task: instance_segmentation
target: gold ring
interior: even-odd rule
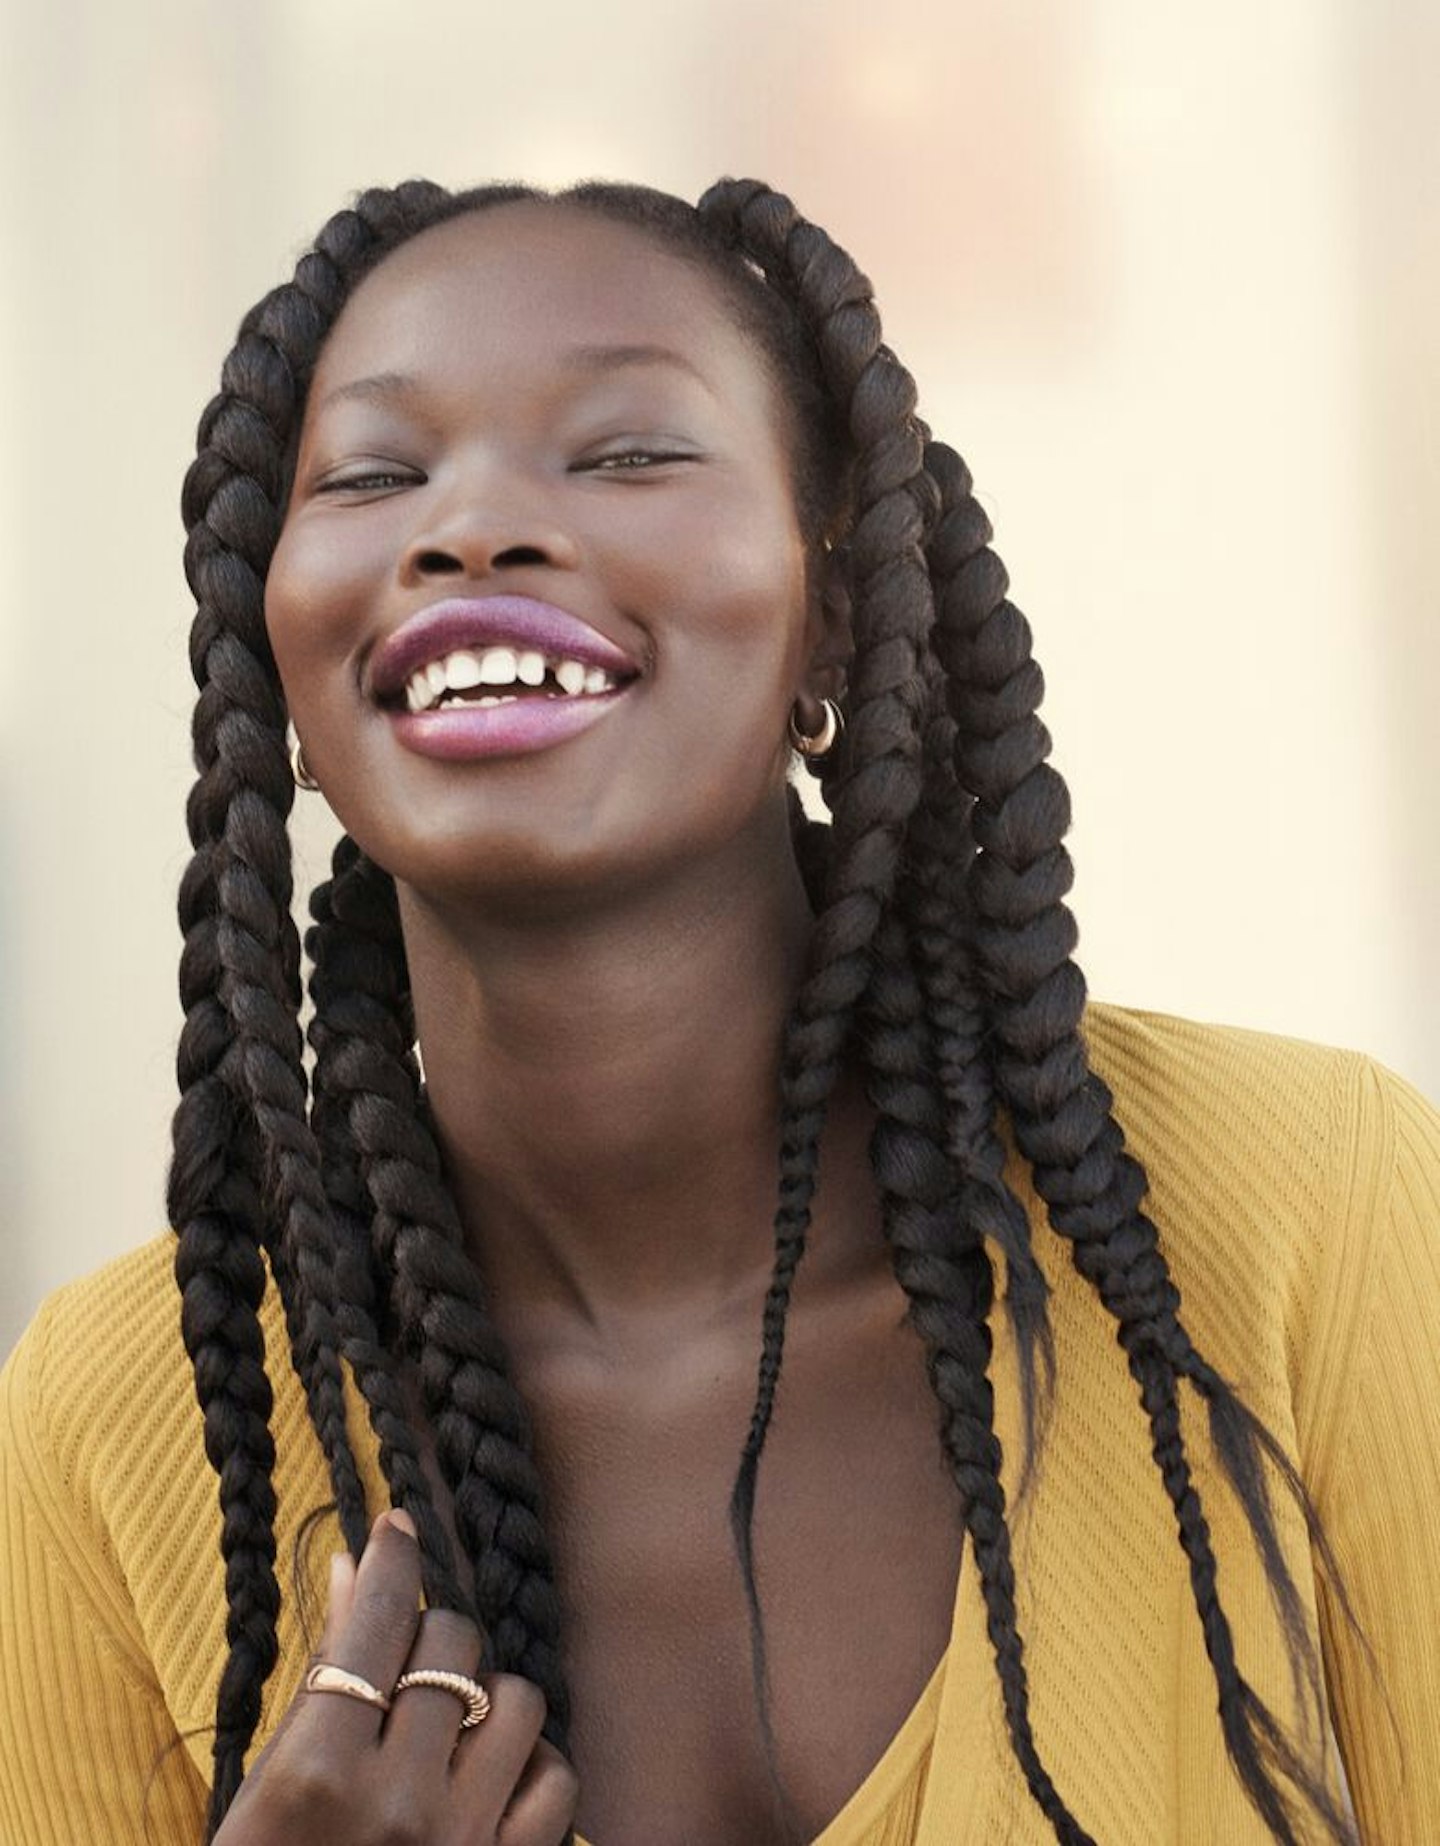
[[[336,1693],[376,1707],[383,1712],[389,1712],[391,1705],[390,1698],[362,1676],[334,1664],[319,1662],[310,1668],[305,1677],[304,1689],[311,1692]]]
[[[405,1672],[396,1682],[392,1696],[412,1687],[427,1687],[447,1691],[462,1701],[467,1709],[460,1725],[461,1730],[475,1727],[486,1717],[490,1709],[490,1700],[485,1688],[473,1679],[457,1672],[422,1668]]]

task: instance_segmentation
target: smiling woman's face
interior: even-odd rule
[[[310,766],[343,824],[375,860],[418,891],[477,897],[570,888],[595,896],[698,855],[769,848],[781,834],[786,719],[821,636],[822,621],[797,517],[784,419],[768,369],[712,279],[641,231],[570,207],[524,203],[494,207],[424,232],[390,256],[356,289],[325,346],[309,393],[290,502],[266,586],[266,621],[290,708]]]

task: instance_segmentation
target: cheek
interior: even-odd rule
[[[698,494],[638,508],[627,533],[614,545],[602,531],[595,534],[595,554],[615,598],[650,627],[660,668],[682,652],[719,650],[731,655],[735,671],[748,679],[766,677],[803,650],[806,625],[806,553],[783,488],[736,481],[729,492]]]
[[[709,720],[718,724],[729,713],[729,727],[758,741],[757,731],[767,727],[778,739],[801,677],[808,630],[805,561],[801,545],[782,528],[767,533],[743,524],[726,533],[711,554],[699,606],[703,621],[678,631],[676,648],[695,655],[696,678],[714,707]],[[709,673],[702,671],[702,656],[709,656]]]
[[[631,734],[637,753],[630,766],[639,785],[670,787],[668,807],[674,827],[695,829],[697,814],[713,812],[717,829],[726,829],[783,781],[788,762],[786,721],[800,684],[809,636],[806,554],[797,529],[773,496],[737,496],[667,512],[663,544],[637,545],[611,578],[617,604],[646,623],[654,650],[653,715]]]
[[[344,542],[341,532],[301,520],[283,527],[266,579],[264,606],[267,633],[292,711],[303,709],[316,693],[315,677],[322,667],[346,656],[355,643],[355,611],[374,568],[363,547]]]

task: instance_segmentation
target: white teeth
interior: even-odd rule
[[[514,683],[516,676],[517,658],[515,652],[510,647],[501,646],[488,649],[479,662],[479,683],[490,685],[509,685]]]
[[[532,688],[543,686],[548,670],[564,695],[601,694],[614,689],[617,682],[606,669],[569,658],[549,663],[541,651],[500,645],[483,650],[461,649],[417,669],[405,684],[404,699],[409,712],[418,712],[462,702],[454,696],[481,686],[511,686],[519,683]],[[488,705],[511,702],[508,698],[488,696],[464,702]]]
[[[450,654],[443,664],[447,683],[450,690],[465,690],[482,683],[483,677],[481,659],[471,652],[463,650]]]

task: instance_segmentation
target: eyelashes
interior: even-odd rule
[[[605,454],[576,465],[576,472],[641,472],[669,464],[689,462],[699,459],[693,451],[652,449],[647,447],[638,447]]]
[[[700,455],[694,450],[635,446],[581,459],[569,465],[567,472],[572,474],[631,475],[650,473],[663,468],[700,461]],[[368,496],[424,484],[428,477],[421,472],[394,466],[375,465],[323,478],[314,485],[312,492],[317,495],[335,496],[349,494]]]
[[[419,484],[425,477],[388,468],[373,468],[360,473],[329,478],[318,482],[312,490],[318,494],[334,494],[348,491],[371,492],[384,491],[394,487]]]

